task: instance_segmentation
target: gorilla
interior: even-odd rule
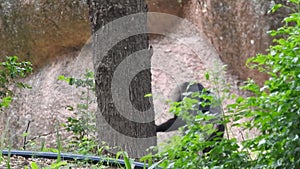
[[[209,137],[205,139],[208,141],[215,139],[219,139],[221,140],[223,138],[225,129],[225,125],[221,123],[221,116],[222,114],[220,105],[214,106],[210,104],[208,100],[204,100],[203,98],[199,97],[192,97],[192,93],[198,92],[201,95],[211,95],[211,91],[205,90],[203,86],[199,83],[185,82],[175,89],[172,100],[178,102],[182,101],[185,97],[194,98],[192,99],[197,99],[199,104],[197,108],[193,110],[189,110],[190,115],[196,115],[199,110],[203,113],[209,112],[208,113],[208,115],[217,116],[215,117],[217,118],[207,122],[205,123],[214,123],[214,125],[216,129],[216,131],[209,136]],[[178,130],[178,128],[186,125],[186,121],[176,115],[174,115],[174,117],[161,124],[157,126],[156,127],[156,132],[167,132],[171,131]],[[203,154],[204,154],[208,152],[212,149],[212,147],[208,147],[203,150]],[[200,103],[202,102],[206,102],[205,106],[203,107]],[[217,133],[222,133],[220,134]]]

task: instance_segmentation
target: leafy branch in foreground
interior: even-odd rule
[[[253,152],[258,152],[255,161],[253,161],[253,167],[262,168],[266,166],[265,168],[299,168],[300,164],[300,132],[299,128],[300,120],[300,101],[299,97],[300,91],[300,1],[298,0],[289,1],[294,4],[294,12],[284,19],[285,25],[278,29],[269,32],[271,36],[282,37],[273,40],[277,44],[270,47],[267,55],[259,54],[255,57],[250,59],[247,63],[250,67],[255,68],[263,72],[267,73],[270,77],[261,88],[256,84],[251,81],[243,88],[251,91],[256,94],[252,97],[247,98],[242,102],[248,109],[242,114],[252,117],[253,120],[248,122],[249,128],[257,128],[262,133],[258,137],[246,141],[242,144]]]
[[[17,79],[25,77],[27,75],[32,72],[32,66],[30,62],[18,62],[18,57],[16,56],[8,56],[10,57],[6,57],[6,59],[4,62],[0,62],[0,111],[1,113],[3,107],[8,107],[12,100],[13,93],[12,88],[15,86],[23,88],[31,88],[28,85],[21,82],[18,82]]]
[[[208,128],[198,125],[197,120],[193,123],[189,123],[188,129],[183,136],[178,136],[174,138],[166,145],[162,151],[154,155],[144,156],[144,160],[159,161],[152,166],[159,165],[164,168],[209,168],[248,169],[252,168],[273,169],[281,168],[296,169],[300,168],[300,98],[299,100],[300,91],[300,0],[289,0],[289,9],[294,12],[284,19],[285,26],[269,32],[270,35],[275,37],[273,46],[270,46],[266,55],[260,54],[248,60],[247,65],[251,68],[256,69],[269,75],[269,79],[265,81],[262,87],[250,80],[242,88],[253,93],[253,95],[245,98],[241,97],[237,98],[235,103],[227,106],[227,109],[233,112],[224,117],[224,124],[233,119],[235,125],[247,130],[256,129],[259,131],[260,135],[239,142],[234,138],[228,139],[224,139],[220,142],[204,140],[198,135]],[[208,154],[204,155],[198,153],[207,145],[215,147]],[[209,118],[200,114],[194,119],[204,119]],[[249,118],[243,124],[239,124],[241,118]],[[271,12],[275,10],[285,5],[275,5]],[[212,132],[209,128],[205,132]]]

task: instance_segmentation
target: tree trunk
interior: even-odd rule
[[[150,70],[151,60],[151,53],[148,49],[149,45],[146,26],[147,22],[146,12],[147,8],[144,0],[111,0],[107,1],[103,0],[91,0],[88,2],[91,27],[93,35],[93,51],[97,101],[98,105],[97,116],[97,126],[99,137],[99,141],[108,143],[110,147],[118,147],[127,152],[130,157],[138,158],[146,154],[145,150],[151,146],[156,145],[156,135],[154,123],[154,111],[152,102],[152,98],[145,98],[145,94],[151,93],[151,74]],[[109,150],[115,154],[117,150]]]

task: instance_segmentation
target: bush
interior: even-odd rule
[[[226,168],[230,169],[253,168],[281,168],[295,169],[300,168],[300,97],[300,29],[300,0],[290,0],[290,9],[295,12],[284,19],[285,25],[279,29],[268,32],[270,35],[276,37],[274,40],[275,45],[270,47],[266,55],[260,54],[248,60],[247,65],[252,68],[257,69],[268,74],[270,78],[261,87],[252,80],[248,80],[247,84],[242,88],[253,93],[253,95],[245,98],[241,97],[237,98],[234,104],[228,105],[227,109],[236,113],[230,113],[224,117],[224,124],[230,120],[234,120],[236,126],[246,129],[256,129],[261,133],[257,137],[239,142],[235,138],[225,139],[220,142],[215,140],[209,141],[204,140],[199,133],[204,133],[208,134],[212,132],[212,125],[204,126],[200,126],[198,120],[210,118],[200,113],[189,123],[188,129],[183,136],[178,136],[172,139],[170,143],[166,144],[164,150],[154,155],[145,156],[144,160],[158,160],[153,166],[159,165],[164,168],[186,168],[190,169],[207,168]],[[204,148],[211,145],[215,146],[208,154],[204,155],[199,154]],[[249,118],[243,123],[238,125],[238,119]],[[275,5],[272,10],[275,11],[284,5]],[[173,106],[173,109],[180,112],[184,110]],[[191,103],[175,103],[175,105],[181,104],[188,105]],[[179,116],[185,113],[177,113]]]
[[[253,152],[258,152],[252,166],[256,168],[287,168],[291,169],[300,167],[300,141],[299,137],[300,133],[299,127],[300,121],[300,70],[300,0],[290,0],[295,5],[294,12],[284,19],[285,26],[273,31],[269,32],[271,36],[281,37],[274,40],[276,45],[270,47],[267,55],[258,54],[257,56],[248,60],[247,64],[251,67],[266,73],[270,76],[269,80],[265,81],[264,86],[260,88],[259,86],[251,81],[243,88],[251,91],[256,95],[247,98],[242,102],[244,110],[242,114],[253,119],[246,124],[250,128],[257,128],[261,133],[261,135],[253,139],[245,141],[243,145]],[[279,7],[282,5],[278,5],[274,7]]]
[[[98,153],[99,146],[97,142],[96,127],[96,120],[95,113],[90,109],[90,105],[95,102],[95,98],[94,94],[95,90],[94,73],[88,70],[84,76],[84,79],[80,79],[69,77],[60,76],[58,80],[62,80],[66,82],[70,85],[74,85],[78,88],[83,88],[81,100],[84,102],[78,104],[75,108],[72,106],[67,106],[68,110],[74,112],[74,117],[68,117],[63,125],[67,131],[73,133],[73,138],[69,142],[68,149],[74,152],[82,154],[93,154]]]
[[[16,79],[24,77],[28,74],[32,72],[31,62],[18,62],[18,57],[16,56],[9,56],[11,57],[6,57],[6,59],[4,62],[0,62],[0,112],[4,110],[1,108],[8,107],[10,103],[12,100],[13,93],[12,89],[15,85],[18,87],[26,88],[30,88],[31,87],[21,82],[17,82]]]

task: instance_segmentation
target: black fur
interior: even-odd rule
[[[190,94],[195,92],[199,92],[201,94],[210,94],[210,92],[209,91],[205,91],[203,86],[199,83],[193,83],[185,82],[176,89],[173,100],[177,102],[178,102],[182,101],[184,97],[191,97]],[[180,127],[186,125],[185,121],[178,117],[178,116],[174,115],[174,117],[161,124],[157,126],[156,127],[156,132],[165,132],[177,130]],[[224,124],[216,124],[216,132],[212,133],[207,139],[208,141],[212,141],[214,139],[222,139],[224,135],[225,128]],[[210,110],[215,112],[209,112],[214,114],[215,115],[220,116],[221,114],[220,108],[216,108],[212,109],[210,105],[203,107],[199,104],[198,110],[200,110],[204,113],[210,111]],[[208,147],[203,150],[203,154],[209,152],[212,148],[213,147]],[[202,101],[209,102],[200,98],[196,98],[200,102],[204,102]],[[196,115],[197,111],[193,112],[190,112],[191,114]]]

